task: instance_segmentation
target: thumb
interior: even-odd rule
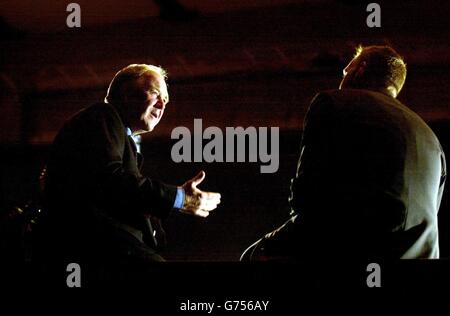
[[[191,181],[192,181],[192,185],[195,186],[199,185],[204,179],[205,177],[205,173],[204,171],[200,171]]]

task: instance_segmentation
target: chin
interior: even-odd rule
[[[146,129],[146,132],[152,132],[155,128],[157,124],[153,124],[151,125],[149,124]]]
[[[147,124],[148,130],[149,132],[153,131],[158,124],[159,123],[159,119],[158,121],[150,122]]]
[[[158,124],[154,124],[154,123],[150,121],[148,122],[144,122],[146,123],[141,126],[142,127],[142,131],[145,132],[149,132],[153,131],[155,127]]]

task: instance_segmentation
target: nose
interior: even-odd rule
[[[165,108],[165,103],[162,96],[160,95],[158,95],[157,101],[155,105],[156,108],[161,109],[161,110]]]

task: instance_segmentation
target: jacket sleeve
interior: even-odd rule
[[[296,175],[291,182],[291,192],[289,200],[291,206],[292,214],[299,214],[305,208],[310,205],[314,205],[316,199],[319,198],[319,192],[322,192],[328,176],[331,173],[332,161],[329,154],[333,152],[332,146],[336,146],[332,131],[332,127],[335,122],[331,108],[331,102],[330,97],[323,93],[315,95],[305,116],[303,134],[300,149],[300,157],[298,162]]]

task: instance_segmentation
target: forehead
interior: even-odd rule
[[[151,72],[149,72],[144,75],[138,79],[138,84],[145,90],[156,90],[160,92],[161,93],[167,93],[167,86],[163,77],[159,74]]]
[[[359,64],[360,60],[359,56],[355,57],[346,65],[346,66],[343,71],[344,73],[348,72],[353,68],[357,66]]]

